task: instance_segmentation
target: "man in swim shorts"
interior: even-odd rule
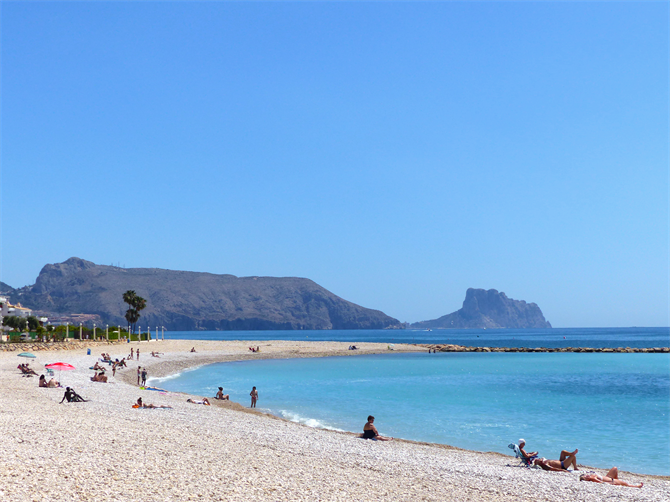
[[[578,451],[577,449],[572,452],[568,452],[567,450],[562,450],[559,457],[559,460],[548,460],[545,458],[538,458],[538,452],[526,452],[524,448],[526,443],[524,439],[519,439],[519,449],[526,459],[529,465],[537,465],[546,470],[554,470],[565,471],[572,465],[574,470],[578,470],[577,468],[576,455]]]

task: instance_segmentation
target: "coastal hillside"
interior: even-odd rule
[[[131,289],[147,300],[147,308],[141,312],[140,326],[163,326],[171,330],[254,330],[277,329],[382,329],[399,325],[399,321],[379,311],[365,308],[340,298],[309,279],[289,277],[242,277],[151,268],[123,268],[101,265],[73,257],[62,263],[46,265],[41,271],[34,285],[11,291],[11,299],[33,309],[56,314],[82,313],[99,315],[104,323],[126,325],[124,315],[128,307],[122,300],[122,293]]]
[[[536,328],[551,328],[551,324],[546,320],[537,304],[509,298],[502,292],[492,289],[488,290],[469,288],[466,293],[466,297],[463,303],[463,307],[457,311],[433,320],[423,321],[412,324],[412,328],[451,328],[455,329]]]

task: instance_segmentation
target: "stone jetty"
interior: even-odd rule
[[[670,353],[670,347],[640,348],[622,347],[610,348],[572,347],[550,348],[543,347],[537,348],[513,347],[481,347],[465,346],[450,344],[414,344],[416,345],[440,352],[534,352],[532,353],[544,352],[548,353],[553,352],[594,353]]]

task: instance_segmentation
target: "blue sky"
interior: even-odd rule
[[[406,321],[428,320],[459,309],[468,287],[495,288],[514,298],[537,302],[553,326],[669,326],[669,67],[668,2],[261,3],[188,2],[2,2],[1,280],[15,287],[33,283],[42,266],[76,256],[98,263],[250,275],[308,277],[343,298]]]

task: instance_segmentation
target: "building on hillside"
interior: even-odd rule
[[[8,307],[8,315],[26,318],[32,315],[32,310],[24,307],[19,303],[17,305],[13,305],[9,304]]]

